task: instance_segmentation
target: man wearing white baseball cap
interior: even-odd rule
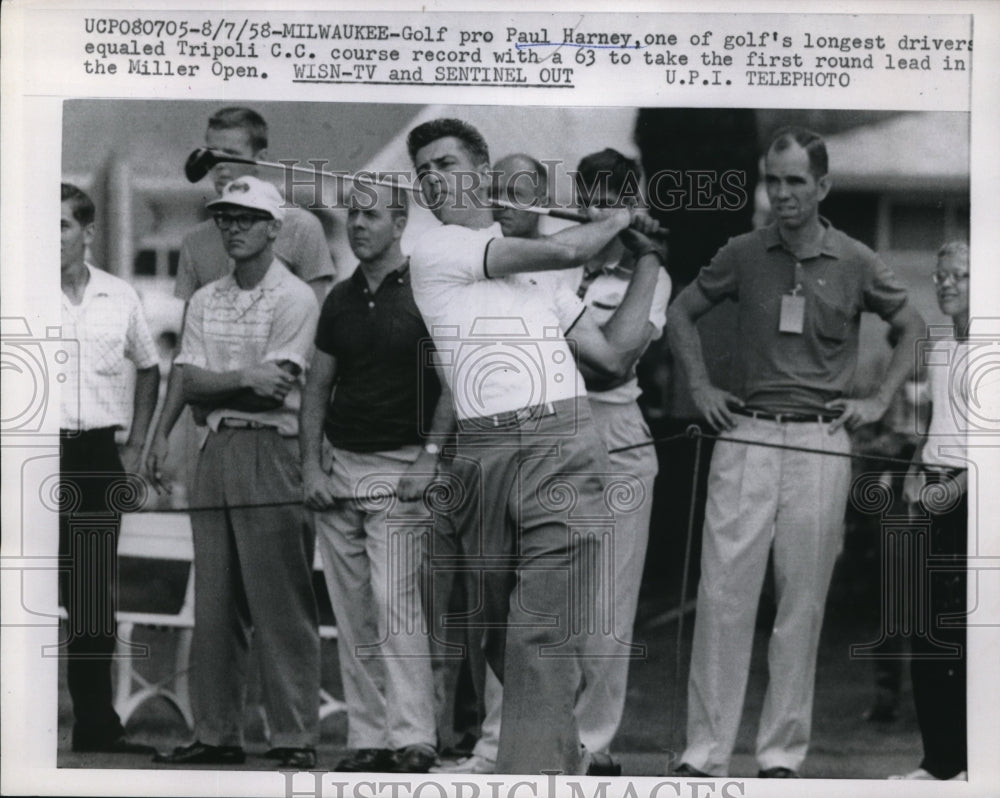
[[[315,534],[301,502],[297,415],[304,372],[309,361],[319,310],[313,291],[275,258],[272,246],[284,217],[283,199],[274,186],[249,175],[229,182],[219,198],[207,204],[235,267],[232,273],[197,290],[189,305],[178,364],[183,364],[184,401],[199,406],[207,419],[208,434],[199,455],[191,502],[195,573],[195,620],[192,675],[196,741],[157,759],[170,764],[239,764],[245,760],[242,725],[251,637],[260,645],[261,677],[273,748],[267,753],[285,768],[314,768],[318,726],[319,648],[317,609],[311,580]]]

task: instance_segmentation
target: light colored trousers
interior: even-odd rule
[[[327,586],[338,627],[338,650],[348,716],[348,748],[398,749],[415,744],[435,745],[434,692],[428,634],[421,598],[420,573],[433,520],[421,502],[400,502],[393,498],[367,498],[372,490],[394,489],[401,475],[419,454],[417,445],[389,452],[355,453],[326,446],[327,467],[334,495],[359,497],[332,510],[316,513],[317,540],[322,555]]]
[[[641,650],[631,646],[633,630],[647,547],[654,486],[658,465],[654,447],[647,446],[609,454],[611,469],[606,497],[614,504],[614,531],[603,540],[599,560],[601,570],[595,625],[585,637],[581,658],[583,685],[574,706],[581,742],[589,752],[607,753],[621,721],[625,702],[629,666],[632,660],[641,657]],[[589,404],[596,430],[609,451],[650,440],[650,432],[636,403],[614,404],[591,400]],[[487,669],[484,699],[486,710],[481,736],[474,750],[476,755],[495,761],[498,747],[503,690],[497,678]]]
[[[654,446],[648,446],[612,453],[614,449],[648,441],[651,436],[637,403],[615,404],[591,399],[590,405],[596,428],[609,452],[612,472],[607,496],[614,504],[614,532],[603,540],[597,624],[586,636],[582,655],[583,685],[574,709],[580,730],[581,741],[590,752],[607,753],[621,721],[624,709],[629,668],[632,661],[643,657],[643,649],[632,646],[632,637],[647,547],[654,486],[658,465]]]
[[[687,746],[681,761],[714,776],[726,777],[740,722],[748,676],[757,609],[769,555],[773,551],[777,613],[768,648],[769,679],[756,742],[756,755],[761,769],[783,766],[798,771],[806,755],[810,736],[816,660],[827,592],[834,564],[842,546],[845,510],[851,475],[849,458],[720,441],[713,451],[702,543],[701,570],[688,690]],[[832,436],[823,422],[785,423],[738,417],[738,425],[726,436],[761,443],[814,449],[843,455],[850,452],[849,436],[842,428]]]

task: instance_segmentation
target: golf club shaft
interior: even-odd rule
[[[317,174],[328,178],[348,181],[360,185],[382,185],[397,188],[419,194],[420,188],[412,183],[399,177],[387,178],[380,178],[373,174],[360,175],[327,171],[315,167],[309,168],[288,163],[260,160],[242,157],[203,148],[195,151],[189,159],[188,166],[200,159],[205,160],[204,164],[198,164],[199,170],[203,168],[206,175],[216,163],[229,162],[292,171],[311,175],[315,178]],[[522,206],[500,198],[491,198],[491,204],[507,209],[524,211],[579,223],[585,223],[591,220],[583,214],[562,209],[537,206]],[[188,173],[188,178],[194,182],[201,178]],[[665,237],[669,231],[663,230],[656,238]]]

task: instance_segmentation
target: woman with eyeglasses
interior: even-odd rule
[[[969,427],[969,362],[972,351],[968,342],[969,312],[969,247],[963,242],[949,242],[940,249],[933,278],[941,311],[953,319],[953,335],[932,341],[923,358],[926,363],[932,409],[926,438],[917,448],[903,484],[904,499],[911,505],[911,517],[914,521],[916,610],[912,640],[911,678],[924,755],[919,767],[910,773],[891,778],[913,780],[965,780],[967,776],[966,714],[966,566],[968,474],[966,456],[966,434]],[[920,528],[930,529],[928,537],[920,537]]]

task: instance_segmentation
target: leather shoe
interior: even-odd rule
[[[396,751],[391,772],[406,773],[428,773],[430,768],[438,764],[437,754],[432,746],[424,744],[414,744]]]
[[[457,759],[472,757],[478,737],[467,731],[460,740],[453,745],[445,748],[441,752],[442,758]]]
[[[940,779],[923,768],[918,768],[908,773],[900,775],[892,775],[888,777],[891,780],[955,780],[962,781],[967,780],[967,771],[964,770],[947,779]]]
[[[590,753],[590,761],[586,773],[587,776],[603,776],[616,777],[622,775],[622,769],[621,764],[615,761],[610,755],[602,753]]]
[[[393,752],[388,749],[377,749],[367,748],[357,750],[349,756],[343,759],[334,767],[334,771],[341,772],[390,772],[394,762]]]
[[[227,765],[244,764],[246,757],[245,752],[241,747],[233,746],[213,746],[196,741],[188,746],[178,747],[170,754],[157,754],[152,760],[157,763],[187,765],[192,764],[214,764]]]
[[[761,769],[758,773],[758,778],[799,778],[798,774],[793,770],[789,768],[781,766],[777,766],[765,769]]]
[[[140,754],[147,755],[156,753],[156,749],[151,746],[131,741],[124,734],[112,740],[93,743],[74,743],[72,750],[76,752],[110,753],[119,754]]]
[[[430,768],[429,773],[454,774],[495,774],[495,762],[482,756],[474,754],[452,764],[446,765],[437,765]]]
[[[709,774],[699,770],[688,764],[683,762],[672,771],[671,775],[689,778],[712,778]]]
[[[276,767],[300,770],[309,770],[315,768],[317,761],[316,751],[312,748],[298,748],[287,747],[270,749],[266,754],[266,758],[281,760]]]

